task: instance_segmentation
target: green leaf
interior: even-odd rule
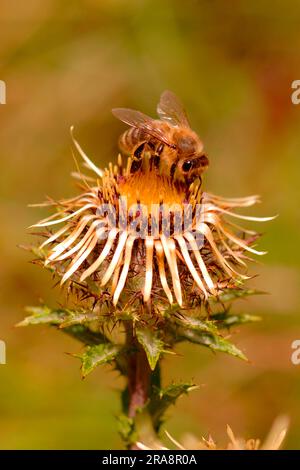
[[[233,326],[261,321],[261,317],[253,315],[247,314],[229,314],[226,312],[221,312],[223,313],[218,313],[213,315],[213,318],[218,321],[218,324],[220,328],[224,327],[225,328],[229,328]]]
[[[178,398],[184,394],[186,394],[191,391],[198,388],[195,384],[191,383],[181,383],[179,384],[173,384],[163,389],[161,389],[154,387],[153,392],[148,405],[147,404],[147,408],[149,412],[152,417],[154,427],[158,431],[162,423],[164,414],[171,405],[174,405]]]
[[[96,345],[109,342],[108,338],[103,333],[99,332],[93,331],[88,327],[79,323],[87,323],[96,319],[96,315],[92,313],[84,313],[80,311],[76,311],[65,309],[51,309],[45,305],[40,307],[27,307],[26,311],[31,314],[16,326],[23,326],[45,324],[53,326],[59,326],[63,332],[71,336],[87,345]]]
[[[91,322],[97,319],[98,317],[95,313],[86,313],[88,312],[60,308],[52,309],[46,306],[31,307],[31,306],[24,309],[32,315],[27,317],[21,322],[16,326],[24,326],[40,324],[46,324],[59,325],[63,328],[74,324],[78,324]]]
[[[17,324],[17,326],[24,326],[42,324],[49,324],[58,325],[62,323],[66,315],[66,310],[62,309],[51,309],[46,306],[39,307],[26,307],[26,312],[32,314],[24,319],[24,320]]]
[[[181,315],[180,317],[176,317],[175,322],[184,328],[186,328],[198,331],[215,333],[217,332],[217,328],[214,322],[209,320],[202,320],[198,318]]]
[[[105,343],[109,342],[108,338],[103,334],[99,332],[96,332],[92,331],[88,328],[82,325],[74,325],[63,329],[61,330],[65,333],[66,333],[71,336],[80,341],[86,345],[97,345],[101,343]]]
[[[164,343],[159,337],[157,332],[149,328],[136,328],[136,336],[139,342],[145,350],[150,367],[152,371],[154,370],[162,352],[164,352]]]
[[[32,245],[25,245],[21,244],[20,246],[19,244],[19,248],[26,250],[24,251],[29,251],[35,255],[38,259],[45,259],[46,257],[46,251],[38,246]]]
[[[98,366],[103,364],[110,363],[114,360],[120,351],[120,346],[110,343],[104,343],[93,346],[88,346],[83,354],[73,354],[74,357],[78,357],[82,362],[81,369],[82,374],[83,378],[84,378]]]
[[[206,333],[200,333],[196,331],[190,330],[183,330],[183,329],[179,332],[184,339],[196,344],[200,344],[209,348],[214,351],[223,352],[239,358],[245,360],[247,360],[246,356],[234,345],[229,341],[225,339],[221,336],[216,334]]]
[[[129,446],[133,444],[137,441],[137,434],[135,430],[135,424],[133,419],[129,417],[122,413],[118,416],[117,417],[117,425],[118,431],[121,437],[128,447]]]
[[[224,303],[232,301],[236,299],[254,295],[262,295],[267,293],[262,291],[251,289],[225,289],[219,296],[211,299],[214,302],[222,302]]]
[[[89,323],[93,321],[99,320],[99,315],[95,313],[89,313],[73,311],[67,310],[69,311],[66,311],[68,316],[66,317],[60,326],[60,328],[64,328],[69,326],[82,324]]]

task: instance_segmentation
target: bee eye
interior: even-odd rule
[[[193,164],[191,160],[187,160],[183,163],[182,168],[182,169],[184,172],[188,172],[191,169]]]

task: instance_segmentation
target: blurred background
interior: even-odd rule
[[[75,340],[46,327],[18,329],[13,326],[24,317],[24,306],[38,304],[41,299],[53,307],[62,300],[49,274],[30,263],[30,255],[16,246],[33,240],[25,229],[44,215],[40,209],[28,208],[26,204],[43,201],[47,194],[57,198],[75,195],[77,190],[70,176],[74,163],[71,152],[69,128],[74,123],[76,135],[84,149],[97,165],[102,166],[117,155],[117,138],[124,127],[111,115],[111,108],[119,106],[137,108],[153,116],[160,93],[165,89],[172,89],[184,102],[194,128],[204,141],[211,165],[204,180],[205,190],[230,197],[261,193],[262,203],[247,214],[268,215],[280,214],[276,220],[257,228],[266,232],[259,245],[270,253],[252,270],[260,275],[251,283],[270,294],[240,302],[239,311],[261,315],[262,322],[232,331],[233,341],[249,356],[250,364],[194,346],[180,346],[177,355],[164,358],[163,369],[165,385],[173,380],[194,380],[201,388],[182,399],[170,410],[166,428],[178,439],[186,432],[207,436],[210,432],[219,443],[224,442],[227,422],[239,436],[264,437],[276,415],[286,413],[292,421],[285,448],[300,448],[300,367],[291,363],[291,342],[300,338],[299,285],[300,252],[298,247],[299,233],[300,107],[291,103],[291,82],[300,78],[300,6],[298,0],[262,0],[254,2],[243,0],[85,0],[81,2],[65,2],[57,0],[2,0],[0,26],[0,78],[7,84],[7,104],[0,107],[1,268],[0,337],[7,344],[7,365],[0,365],[0,448],[5,449],[120,449],[121,441],[117,434],[115,416],[119,413],[118,390],[124,385],[115,372],[100,367],[84,381],[80,380],[79,363],[64,352],[78,352],[80,346]]]

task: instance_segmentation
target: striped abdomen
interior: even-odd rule
[[[141,143],[151,140],[147,134],[143,131],[137,128],[132,127],[122,134],[119,140],[119,144],[121,151],[127,154],[131,155],[133,154],[136,147]]]
[[[119,146],[121,151],[129,155],[133,158],[130,169],[131,173],[134,173],[140,169],[142,165],[142,158],[145,151],[151,152],[150,167],[154,166],[154,167],[158,168],[160,161],[160,155],[165,145],[158,140],[152,137],[148,134],[141,130],[137,128],[132,128],[127,131],[121,135],[119,142]]]

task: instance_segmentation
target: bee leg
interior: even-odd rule
[[[149,141],[146,144],[146,149],[145,147],[144,152],[148,152],[150,156],[149,160],[150,168],[150,172],[153,168],[158,169],[160,164],[160,154],[162,150],[163,146],[161,145],[160,144],[159,149],[161,146],[161,149],[158,154],[158,149],[155,148],[155,144]]]
[[[154,165],[155,169],[159,169],[160,163],[160,157],[159,155],[155,155],[153,158],[154,162]]]
[[[132,163],[131,164],[130,171],[132,174],[137,172],[141,167],[142,163],[142,160],[141,159],[137,160],[139,159],[133,159]]]
[[[143,144],[138,145],[133,154],[133,160],[131,164],[130,172],[133,173],[137,172],[141,167],[142,163],[142,158],[144,151],[144,147],[145,149],[146,142],[141,143]]]
[[[144,147],[145,149],[146,142],[141,143],[143,144],[138,145],[138,146],[135,150],[133,154],[134,158],[138,160],[140,160],[142,158],[144,151]]]

